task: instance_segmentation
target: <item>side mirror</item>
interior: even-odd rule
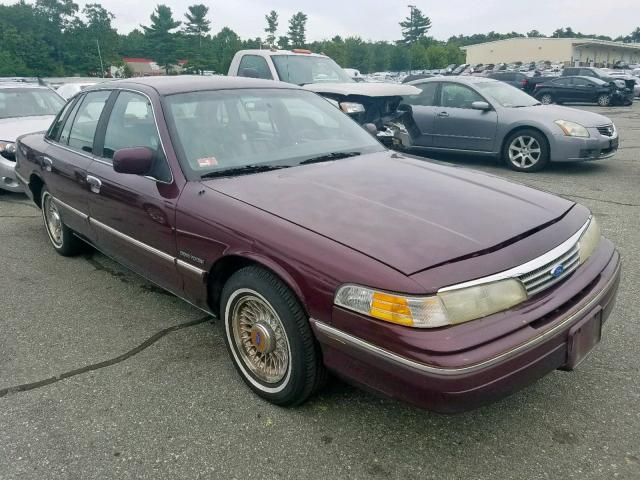
[[[482,101],[476,101],[472,103],[471,108],[475,110],[487,111],[491,110],[491,107],[489,103]]]
[[[374,137],[377,136],[378,132],[378,129],[375,124],[371,123],[365,123],[367,124],[363,124],[363,128]]]
[[[146,175],[151,169],[153,162],[154,152],[150,149],[146,147],[121,148],[115,152],[113,158],[113,170],[119,173],[137,175]]]

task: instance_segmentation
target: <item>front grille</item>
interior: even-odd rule
[[[548,288],[566,277],[579,267],[579,247],[577,242],[570,250],[544,265],[531,271],[521,275],[518,277],[523,284],[529,297]],[[561,273],[552,274],[559,266],[563,267]]]
[[[604,125],[606,126],[601,126],[597,127],[597,129],[601,135],[609,137],[613,137],[615,130],[613,126],[614,125]]]

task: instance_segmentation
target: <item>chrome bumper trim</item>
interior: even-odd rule
[[[578,318],[587,313],[605,296],[618,277],[622,265],[619,260],[615,270],[611,278],[600,291],[584,304],[572,313],[568,313],[564,319],[551,328],[543,332],[538,336],[503,353],[482,362],[467,366],[456,368],[439,367],[414,361],[394,353],[314,319],[310,320],[320,332],[337,341],[351,346],[402,366],[414,369],[420,372],[446,376],[463,375],[473,373],[505,361],[537,346],[565,329]]]

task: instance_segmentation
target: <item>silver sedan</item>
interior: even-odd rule
[[[395,143],[399,148],[462,153],[499,157],[514,170],[525,172],[539,171],[552,161],[557,162],[596,160],[612,157],[616,152],[619,144],[618,132],[612,121],[605,116],[581,110],[555,105],[542,105],[537,100],[520,90],[502,82],[480,77],[440,77],[409,82],[421,90],[420,94],[404,98],[404,103],[400,108],[406,111],[395,129]]]

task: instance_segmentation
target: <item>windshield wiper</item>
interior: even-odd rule
[[[257,164],[253,165],[248,165],[209,172],[200,176],[201,179],[221,177],[236,176],[266,172],[289,167],[287,166],[282,166],[264,165]]]
[[[333,152],[323,155],[311,158],[300,162],[300,165],[319,163],[327,161],[337,160],[347,158],[354,157],[362,154],[355,151],[353,152]]]

